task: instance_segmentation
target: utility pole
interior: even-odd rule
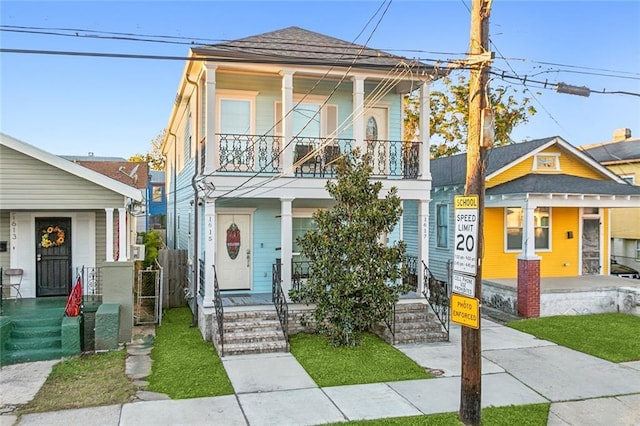
[[[478,203],[477,270],[475,278],[475,297],[481,301],[481,259],[483,252],[483,227],[486,160],[486,151],[493,143],[493,118],[488,99],[488,74],[491,54],[487,60],[489,33],[489,21],[491,0],[473,0],[471,13],[470,56],[468,63],[471,68],[469,87],[469,120],[468,133],[465,195],[478,195]],[[481,421],[481,327],[473,328],[462,326],[461,329],[462,359],[461,394],[459,418],[466,425],[480,425]]]

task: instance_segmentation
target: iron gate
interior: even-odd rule
[[[147,324],[161,324],[162,320],[162,285],[161,287],[163,269],[156,260],[154,264],[156,269],[149,268],[138,271],[135,285],[134,298],[134,322],[136,325]]]

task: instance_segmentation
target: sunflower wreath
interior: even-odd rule
[[[61,246],[65,241],[65,235],[64,231],[57,226],[54,227],[50,226],[41,232],[43,233],[41,240],[41,246],[45,248],[56,247]]]

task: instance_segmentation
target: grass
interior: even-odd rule
[[[86,355],[66,359],[55,365],[43,386],[31,401],[20,407],[18,411],[20,414],[107,405],[129,402],[137,389],[130,381],[125,374],[125,360],[126,354],[123,350],[105,353]]]
[[[198,328],[189,328],[192,316],[188,307],[167,310],[163,316],[162,325],[157,328],[156,337],[151,354],[153,361],[151,375],[146,379],[149,383],[148,390],[167,394],[173,399],[181,399],[234,394],[234,391],[220,359],[214,349],[212,343],[204,341]]]
[[[401,352],[375,335],[367,333],[363,335],[362,344],[357,347],[333,347],[324,336],[301,333],[290,338],[291,352],[320,388],[321,387],[418,379],[427,379],[432,377],[424,369]]]
[[[550,404],[544,403],[542,404],[537,404],[518,406],[494,407],[489,407],[482,409],[481,420],[483,426],[509,426],[513,425],[524,426],[546,426]],[[355,421],[344,423],[336,423],[336,425],[358,425],[403,426],[458,426],[464,424],[458,420],[457,413],[442,413],[444,414],[391,418],[361,421]]]
[[[515,321],[508,324],[508,326],[569,348],[614,362],[623,362],[640,360],[640,341],[638,337],[640,328],[640,317],[627,314],[615,313],[605,313],[603,314],[547,317]]]

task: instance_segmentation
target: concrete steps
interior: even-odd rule
[[[285,339],[284,334],[275,310],[261,310],[225,312],[223,324],[224,336],[224,355],[236,355],[260,353],[287,352],[287,343]]]
[[[63,309],[49,309],[42,312],[27,316],[20,316],[11,318],[10,331],[4,335],[1,344],[2,353],[0,359],[0,365],[56,359],[61,359],[65,355],[62,345],[62,327]]]
[[[446,341],[449,337],[427,303],[416,302],[414,303],[408,303],[396,304],[395,315],[395,339],[389,329],[384,324],[378,327],[375,332],[386,341],[393,344],[424,343],[431,342]]]

